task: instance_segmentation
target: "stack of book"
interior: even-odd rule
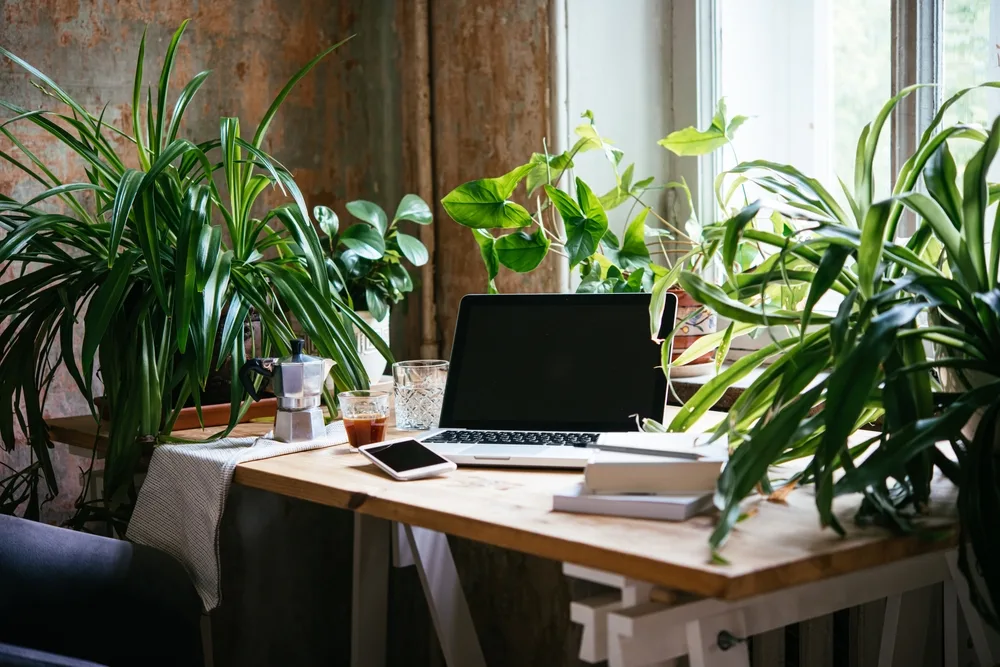
[[[701,445],[696,434],[621,434],[621,441],[607,445],[603,444],[585,469],[583,481],[553,496],[553,509],[557,511],[677,521],[682,521],[710,509],[716,482],[727,457],[727,449],[722,444]]]

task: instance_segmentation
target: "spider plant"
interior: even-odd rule
[[[139,45],[132,99],[131,127],[117,128],[104,121],[105,110],[89,111],[43,72],[2,47],[0,53],[33,76],[53,108],[29,110],[0,100],[11,116],[0,124],[0,131],[20,154],[0,153],[0,159],[38,185],[39,193],[22,202],[0,194],[0,224],[7,233],[0,243],[0,263],[16,275],[0,285],[0,313],[7,321],[0,335],[0,402],[12,409],[0,411],[0,440],[11,449],[19,426],[32,450],[32,465],[6,479],[0,502],[9,510],[28,500],[28,512],[37,515],[40,476],[48,498],[58,491],[42,409],[56,369],[63,365],[92,406],[95,366],[99,368],[110,416],[102,502],[83,512],[102,510],[127,519],[131,481],[144,443],[169,441],[172,424],[189,399],[200,410],[200,396],[210,371],[230,358],[234,374],[245,358],[243,327],[252,311],[261,319],[261,354],[288,354],[294,316],[321,354],[336,361],[334,376],[338,389],[368,386],[350,326],[360,327],[387,358],[392,357],[383,343],[332,290],[322,247],[292,173],[262,149],[271,121],[296,83],[343,41],[320,53],[289,80],[262,117],[251,138],[244,138],[237,118],[221,118],[218,137],[184,138],[183,115],[211,72],[201,72],[184,85],[169,108],[171,72],[187,20],[170,40],[156,86],[143,89],[144,34]],[[81,164],[87,179],[82,182],[64,182],[15,131],[30,122]],[[234,378],[228,432],[250,404]],[[286,201],[268,210],[259,198],[269,187],[282,191]],[[82,322],[82,347],[73,344],[74,328]],[[120,144],[135,152],[131,159],[119,150]]]
[[[737,240],[750,239],[774,252],[754,271],[737,274],[729,269],[724,287],[714,286],[693,273],[681,273],[680,284],[698,299],[730,319],[741,332],[785,327],[788,335],[733,363],[697,393],[666,428],[683,431],[715,403],[728,386],[768,360],[774,360],[739,398],[715,433],[737,446],[717,485],[716,502],[722,513],[709,544],[718,550],[741,515],[741,502],[758,488],[778,501],[794,484],[813,484],[820,524],[844,532],[831,508],[834,497],[852,492],[864,495],[856,520],[908,531],[929,503],[935,466],[958,486],[962,568],[970,573],[970,547],[981,567],[990,599],[1000,601],[1000,546],[994,522],[1000,503],[994,457],[1000,402],[1000,293],[997,282],[999,226],[994,226],[992,251],[987,259],[984,242],[986,209],[992,197],[986,174],[1000,144],[1000,118],[989,131],[968,124],[940,127],[944,112],[971,89],[965,89],[946,101],[897,176],[890,199],[874,202],[873,161],[882,127],[909,88],[889,100],[859,138],[853,190],[841,181],[845,207],[820,183],[791,166],[759,161],[740,164],[733,171],[766,194],[724,223],[706,230],[722,247],[726,267],[731,267]],[[972,368],[978,373],[953,403],[938,404],[935,371],[962,374]],[[794,224],[787,235],[765,232],[748,224],[767,210],[782,210]],[[771,465],[810,456],[807,466],[776,489],[768,475]],[[955,140],[981,141],[981,147],[960,173],[948,145]],[[814,312],[819,298],[832,289],[844,296],[835,316]],[[920,220],[912,237],[896,241],[898,223],[907,208]],[[848,437],[882,417],[879,432],[860,442]],[[723,333],[699,342],[688,354],[700,354],[723,341]],[[793,286],[804,286],[800,302],[780,303]],[[963,434],[963,429],[977,413],[982,417],[973,436]],[[989,621],[997,623],[984,596],[976,596]],[[932,326],[919,324],[918,317],[931,310]],[[936,345],[941,353],[929,359],[925,343]]]

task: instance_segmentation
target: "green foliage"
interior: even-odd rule
[[[676,272],[652,264],[649,246],[658,244],[670,262],[663,241],[694,247],[704,242],[686,184],[673,182],[664,187],[683,189],[691,212],[684,231],[672,226],[641,201],[644,194],[654,189],[652,177],[634,181],[634,164],[621,169],[623,152],[597,130],[592,112],[583,113],[584,122],[575,129],[578,139],[571,149],[561,154],[533,153],[528,162],[497,178],[478,179],[458,186],[441,200],[450,218],[472,230],[487,270],[487,291],[494,294],[500,265],[521,273],[536,269],[551,250],[564,258],[580,275],[578,291],[605,293],[627,291],[652,291],[657,283],[661,316],[666,290],[674,285],[681,268],[715,254],[718,246],[701,253],[687,252],[677,259]],[[580,177],[573,180],[575,198],[559,187],[578,153],[602,150],[615,176],[615,187],[600,197]],[[631,209],[622,240],[609,229],[607,212],[631,202]],[[728,143],[731,135],[747,118],[739,116],[724,125],[724,142],[690,147],[688,154],[703,154]],[[523,180],[527,197],[537,200],[534,214],[511,199]],[[646,224],[650,212],[668,228]],[[720,103],[717,121],[725,123],[725,104]]]
[[[378,321],[384,320],[391,307],[401,301],[415,286],[407,268],[402,264],[403,258],[414,266],[424,266],[429,258],[427,249],[419,239],[400,231],[399,222],[410,222],[421,225],[432,224],[432,213],[426,202],[415,194],[407,194],[402,198],[391,221],[381,207],[369,201],[359,200],[348,202],[345,208],[358,222],[341,230],[337,214],[325,206],[314,207],[313,216],[326,236],[322,239],[329,256],[327,271],[332,287],[344,300],[359,310],[368,309]]]
[[[208,73],[197,74],[180,92],[168,121],[170,74],[186,21],[170,40],[155,92],[147,88],[143,113],[143,58],[146,37],[140,43],[134,83],[131,136],[89,112],[48,76],[2,47],[0,53],[38,79],[37,86],[57,103],[56,108],[28,111],[6,101],[0,105],[14,116],[0,125],[0,132],[27,157],[27,164],[3,152],[0,157],[45,189],[25,203],[0,195],[0,260],[13,276],[0,287],[0,311],[9,320],[0,335],[0,403],[0,438],[8,449],[15,444],[15,419],[33,453],[30,465],[2,482],[0,509],[12,512],[22,501],[36,517],[41,493],[50,497],[59,491],[50,456],[51,444],[43,417],[44,400],[57,368],[65,366],[87,400],[93,405],[92,375],[98,369],[110,415],[102,502],[80,506],[86,517],[100,510],[118,519],[127,519],[132,479],[143,443],[166,439],[180,410],[190,401],[199,409],[209,373],[229,360],[235,373],[245,358],[244,330],[252,311],[262,324],[261,355],[287,353],[294,317],[322,355],[336,360],[333,376],[338,390],[365,387],[368,381],[354,344],[350,323],[359,328],[388,356],[382,340],[356,318],[331,287],[319,239],[308,217],[302,195],[288,170],[260,149],[269,124],[293,85],[339,44],[321,53],[291,79],[265,114],[251,144],[242,138],[238,119],[222,118],[218,138],[184,139],[182,117]],[[65,184],[17,135],[31,136],[32,130],[59,144],[62,150],[49,152],[80,162],[88,180]],[[234,378],[229,426],[216,435],[227,434],[250,404]],[[258,198],[270,186],[283,192],[291,201],[266,211]],[[113,136],[127,140],[135,148],[139,169],[128,169]],[[83,322],[83,345],[78,359],[73,341],[74,326]],[[336,230],[336,218],[326,215],[320,220],[324,230]],[[14,129],[28,124],[36,127],[18,135]]]
[[[743,162],[729,174],[765,194],[723,223],[704,227],[705,238],[721,240],[729,280],[722,289],[692,273],[682,272],[678,281],[697,299],[735,322],[733,333],[786,327],[787,336],[733,364],[699,390],[667,428],[674,431],[688,428],[723,395],[725,389],[767,360],[773,360],[739,397],[714,435],[728,438],[735,450],[719,481],[715,502],[722,514],[710,541],[713,551],[721,547],[741,515],[741,502],[756,489],[771,489],[767,471],[774,464],[797,458],[812,457],[798,484],[813,484],[820,524],[844,532],[833,510],[834,498],[850,492],[864,495],[856,520],[911,531],[929,502],[934,465],[959,484],[962,570],[970,572],[970,552],[975,554],[986,588],[974,595],[988,620],[997,624],[993,613],[1000,598],[1000,541],[996,541],[996,501],[1000,480],[993,465],[1000,400],[1000,290],[997,280],[997,253],[985,253],[986,210],[995,187],[985,179],[1000,142],[1000,118],[987,133],[965,125],[942,127],[943,112],[969,91],[949,99],[902,168],[889,198],[874,202],[873,175],[881,132],[899,101],[914,91],[911,87],[888,101],[862,132],[857,144],[854,189],[843,188],[850,205],[846,212],[823,185],[790,166],[761,161]],[[749,241],[765,249],[766,259],[747,273],[734,270],[739,243]],[[937,401],[938,378],[962,379],[965,390],[951,401]],[[919,225],[910,239],[897,239],[896,227],[904,208],[915,212]],[[980,147],[958,168],[948,144],[959,137]],[[845,296],[835,317],[815,312],[817,302],[831,290]],[[882,433],[863,442],[851,434],[882,417]],[[729,332],[699,341],[698,355],[727,343]],[[975,413],[983,416],[973,437],[962,431]],[[926,313],[932,324],[919,323]]]

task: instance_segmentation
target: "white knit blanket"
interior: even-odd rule
[[[134,542],[151,546],[167,552],[183,564],[191,577],[202,600],[206,612],[218,606],[221,600],[219,548],[219,529],[229,489],[236,466],[241,463],[345,443],[348,439],[341,421],[328,424],[326,437],[305,442],[285,443],[264,438],[227,438],[212,442],[195,444],[162,445],[155,448],[146,477],[142,484],[126,536]]]

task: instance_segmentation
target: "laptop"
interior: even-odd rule
[[[651,339],[649,320],[650,294],[534,294],[468,295],[461,301],[439,427],[419,439],[443,456],[460,465],[532,467],[583,468],[608,434],[638,430],[636,416],[663,420],[667,386],[661,367],[660,345]],[[659,337],[668,336],[676,317],[676,297],[668,293]]]

